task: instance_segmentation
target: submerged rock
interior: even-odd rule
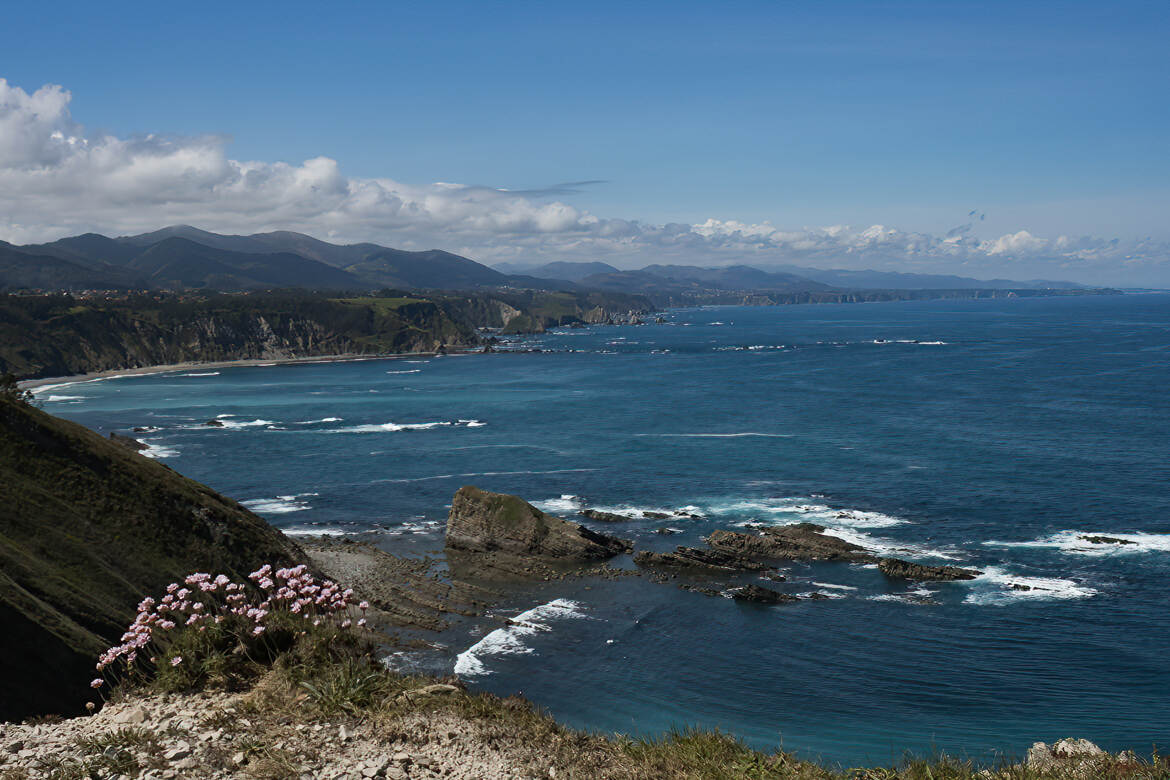
[[[669,513],[653,511],[642,511],[642,517],[646,519],[653,519],[660,520],[667,519],[671,517]]]
[[[592,509],[583,509],[579,514],[590,519],[601,522],[629,522],[633,518],[624,515]]]
[[[749,584],[732,590],[732,598],[738,601],[747,601],[757,603],[770,604],[789,603],[799,601],[798,597],[753,584]]]
[[[1137,544],[1135,541],[1113,537],[1097,535],[1082,535],[1077,538],[1094,544],[1106,544],[1129,545]]]
[[[716,549],[695,548],[679,546],[672,553],[659,553],[648,551],[640,551],[634,557],[634,562],[640,566],[701,569],[730,570],[751,570],[760,571],[770,568],[762,563],[732,552]]]
[[[222,428],[225,427],[224,423],[218,419],[212,419],[202,424],[205,426],[208,427]]]
[[[971,580],[983,573],[981,571],[950,566],[934,566],[918,564],[894,558],[883,558],[878,565],[880,571],[888,577],[912,580],[933,581]]]
[[[455,494],[449,515],[446,533],[446,546],[451,549],[473,552],[500,552],[514,555],[577,561],[588,561],[604,559],[633,549],[630,542],[595,532],[580,525],[546,514],[517,496],[488,492],[472,486],[464,486]]]
[[[862,547],[834,536],[824,534],[825,527],[809,523],[799,523],[790,525],[762,528],[758,535],[722,530],[713,531],[705,540],[712,548],[755,559],[827,560],[857,562],[872,562],[876,558]]]

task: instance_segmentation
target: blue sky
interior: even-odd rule
[[[8,6],[0,33],[0,78],[30,95],[45,85],[59,85],[71,95],[68,118],[90,138],[217,138],[227,159],[296,165],[321,155],[336,161],[340,175],[426,188],[435,182],[529,191],[569,182],[599,182],[528,196],[534,207],[559,202],[581,214],[639,224],[766,223],[786,231],[849,225],[944,236],[973,210],[986,215],[968,234],[987,243],[1005,235],[1170,241],[1170,3],[589,3],[205,3],[179,8],[157,3],[64,3]],[[550,251],[548,241],[528,240],[524,251],[480,250],[496,259],[525,259]],[[387,238],[374,224],[333,221],[337,236]],[[404,231],[400,243],[443,239],[439,221],[424,231]],[[36,232],[35,220],[23,215],[8,231],[12,238]],[[461,227],[449,235],[455,248],[475,250],[479,246]],[[560,247],[550,259],[586,259]],[[256,222],[257,230],[272,225],[272,213]],[[72,228],[57,218],[45,230]]]

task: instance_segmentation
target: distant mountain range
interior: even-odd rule
[[[111,238],[91,232],[43,244],[18,246],[0,242],[0,291],[31,289],[62,291],[94,289],[216,290],[225,291],[290,288],[338,291],[360,291],[384,288],[454,290],[508,287],[541,290],[599,290],[652,295],[663,302],[708,291],[791,295],[864,290],[1081,290],[1081,286],[1071,282],[1035,280],[1021,282],[999,279],[986,281],[956,276],[870,271],[828,270],[790,266],[755,267],[744,265],[710,268],[676,265],[650,265],[637,270],[622,270],[602,262],[556,262],[538,266],[502,264],[494,268],[442,250],[408,251],[367,243],[336,245],[296,232],[282,231],[249,235],[222,235],[180,224],[140,235]]]
[[[220,235],[188,226],[175,226],[140,235],[113,238],[91,233],[38,245],[16,246],[0,242],[0,289],[182,289],[239,290],[289,287],[338,290],[364,290],[382,288],[419,289],[463,289],[514,285],[537,289],[570,287],[574,285],[510,276],[469,259],[440,250],[406,251],[370,244],[334,245],[303,234],[284,231],[246,236]]]
[[[847,290],[893,290],[1030,289],[1068,290],[1083,289],[1083,285],[1067,281],[1039,280],[1016,281],[1003,279],[982,280],[954,275],[923,274],[866,270],[824,269],[786,265],[767,265],[756,267],[742,265],[713,268],[654,265],[635,270],[622,270],[606,263],[561,261],[542,265],[499,263],[493,267],[506,274],[521,274],[548,279],[561,279],[599,287],[619,285],[625,290],[631,284],[638,288],[652,286],[655,279],[665,278],[682,285],[701,284],[719,289],[782,291],[813,291],[831,288]]]

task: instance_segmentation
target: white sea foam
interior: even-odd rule
[[[883,528],[909,523],[905,519],[877,512],[854,509],[833,508],[819,503],[809,503],[806,499],[797,497],[739,500],[713,505],[711,512],[718,514],[764,513],[782,520],[785,516],[834,528]]]
[[[444,427],[482,427],[487,424],[478,420],[471,419],[467,420],[447,421],[435,421],[419,423],[398,423],[390,422],[379,424],[360,425],[345,428],[333,429],[325,432],[332,433],[376,433],[427,430]]]
[[[386,371],[385,373],[390,375],[399,374],[407,374],[420,373],[422,369],[408,369],[406,370],[396,370]]]
[[[866,533],[849,528],[832,528],[826,526],[825,535],[833,536],[863,547],[876,554],[882,556],[956,560],[961,557],[960,552],[952,548],[932,548],[921,545],[906,543],[882,537],[876,537]]]
[[[836,590],[855,591],[859,589],[854,586],[843,585],[839,584],[828,583],[813,581],[812,584],[821,588],[827,588]]]
[[[532,502],[534,506],[543,511],[551,514],[566,513],[575,513],[580,511],[584,506],[579,497],[569,494],[563,494],[557,498]]]
[[[145,450],[139,451],[143,456],[154,459],[162,459],[179,456],[179,452],[176,448],[154,443],[149,441],[142,441],[146,446]]]
[[[1088,556],[1103,556],[1126,555],[1153,552],[1170,552],[1170,533],[1153,533],[1139,532],[1125,533],[1067,530],[1031,541],[1019,542],[987,541],[983,545],[1001,547],[1040,548],[1059,549],[1062,553]],[[1085,537],[1103,537],[1122,540],[1126,543],[1106,542],[1096,543],[1086,540]]]
[[[270,426],[276,424],[276,421],[257,419],[245,422],[229,419],[235,415],[222,415],[216,418],[222,423],[222,427],[226,429],[235,429],[255,427]]]
[[[890,593],[868,596],[866,600],[884,602],[901,602],[921,604],[926,600],[931,599],[936,595],[936,592],[927,587],[921,587],[901,593]]]
[[[77,402],[89,399],[85,396],[59,395],[50,395],[44,399],[47,402]]]
[[[916,344],[926,346],[947,345],[949,342],[939,341],[918,341]]]
[[[806,591],[794,594],[802,598],[810,598],[815,596],[824,599],[844,599],[849,597],[845,593],[834,591],[824,592],[826,591]]]
[[[420,519],[413,522],[407,522],[385,529],[384,533],[388,535],[401,535],[432,531],[442,525],[441,521]]]
[[[355,535],[361,532],[353,531],[349,531],[337,528],[331,527],[298,526],[296,527],[288,527],[279,529],[286,535],[293,536],[340,536]]]
[[[258,514],[284,514],[306,510],[310,508],[309,502],[305,499],[319,495],[315,493],[305,493],[303,494],[279,496],[272,498],[246,500],[240,503]]]
[[[565,599],[557,599],[526,611],[512,618],[509,625],[495,630],[457,656],[453,672],[460,677],[484,676],[491,673],[484,664],[484,658],[497,655],[530,654],[534,651],[524,643],[526,639],[538,633],[552,631],[549,623],[555,620],[585,617],[581,603]]]
[[[217,371],[212,371],[210,372],[194,372],[179,374],[176,376],[185,377],[204,377],[219,376],[221,372]]]
[[[314,420],[301,421],[292,423],[298,425],[308,425],[339,422],[343,421],[343,418],[337,417],[328,417]]]
[[[1001,606],[1024,600],[1064,600],[1088,598],[1097,594],[1096,589],[1069,579],[1033,577],[1014,574],[1001,567],[991,566],[983,568],[983,574],[975,579],[961,582],[973,590],[964,598],[964,603]]]

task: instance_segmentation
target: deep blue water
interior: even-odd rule
[[[246,502],[284,529],[367,533],[390,551],[418,553],[439,549],[448,500],[463,483],[517,494],[563,514],[589,505],[623,511],[693,509],[705,519],[638,520],[608,528],[656,550],[695,542],[714,527],[813,520],[844,536],[907,558],[975,566],[987,573],[976,581],[915,587],[888,581],[873,568],[830,563],[787,566],[789,592],[830,594],[838,598],[776,607],[747,606],[632,577],[613,582],[543,584],[516,596],[498,614],[537,609],[526,617],[548,630],[502,629],[491,619],[458,626],[440,639],[450,650],[430,668],[459,669],[476,685],[501,693],[521,691],[570,725],[648,735],[687,723],[723,727],[762,747],[777,746],[848,765],[896,758],[901,749],[1020,755],[1032,741],[1082,735],[1112,749],[1170,743],[1170,295],[1127,296],[678,310],[657,326],[567,329],[529,340],[546,352],[180,372],[50,388],[39,393],[47,410],[104,431],[158,426],[144,436],[176,470]],[[1088,532],[1124,538],[1136,544],[1100,546],[1077,539]],[[224,414],[225,429],[197,425]]]

